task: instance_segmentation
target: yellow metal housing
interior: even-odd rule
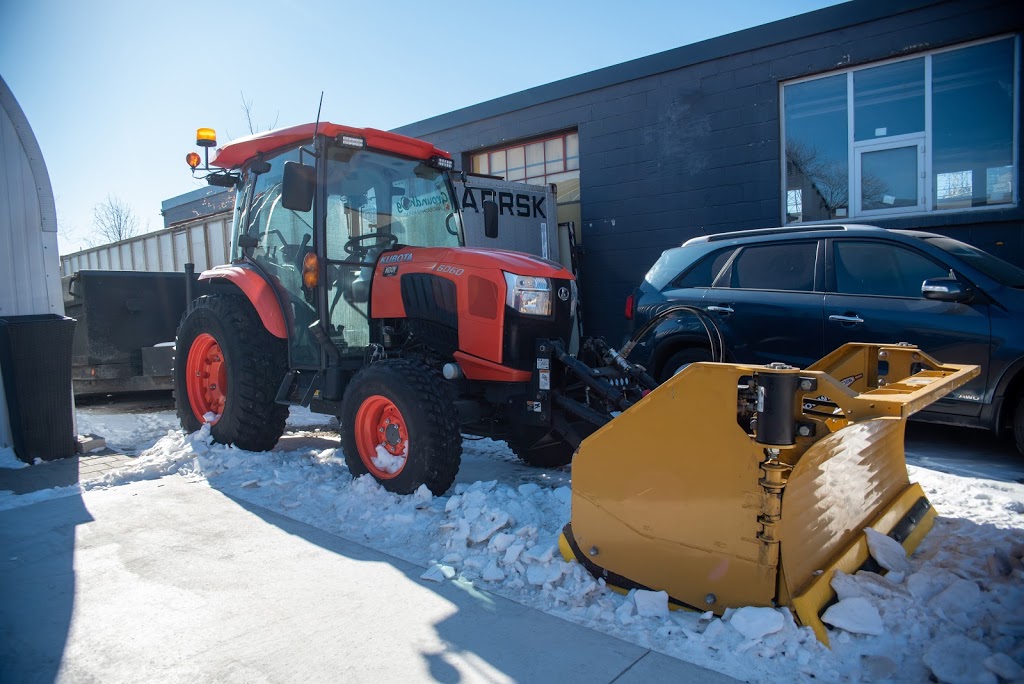
[[[913,347],[850,343],[806,369],[707,363],[694,363],[584,441],[573,460],[571,520],[559,545],[565,558],[578,560],[611,585],[665,590],[674,602],[720,613],[727,607],[793,605],[800,623],[812,626],[820,640],[828,641],[818,613],[834,598],[829,582],[835,568],[854,573],[868,558],[863,529],[869,525],[899,540],[910,552],[929,529],[934,513],[918,486],[909,483],[903,447],[905,418],[976,376],[977,366],[942,365]],[[749,420],[754,404],[763,409],[761,390],[773,374],[797,376],[790,386],[797,388],[782,409],[791,414],[793,443],[763,444]]]

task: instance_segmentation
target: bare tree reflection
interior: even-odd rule
[[[796,139],[786,140],[787,189],[792,190],[801,189],[802,220],[829,219],[848,215],[850,186],[849,170],[847,160],[831,157],[819,151],[815,145]],[[868,206],[879,203],[887,192],[888,186],[885,180],[873,174],[863,174],[861,182],[862,204]]]

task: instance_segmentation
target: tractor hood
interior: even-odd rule
[[[574,276],[559,263],[521,252],[506,250],[467,248],[427,248],[415,250],[419,253],[418,259],[433,257],[440,263],[477,268],[493,268],[520,275],[532,275],[551,278],[573,280]]]

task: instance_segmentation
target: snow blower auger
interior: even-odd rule
[[[863,529],[869,526],[898,540],[910,554],[931,528],[935,513],[919,485],[909,482],[903,444],[906,418],[977,375],[979,367],[942,364],[910,345],[847,344],[804,370],[780,364],[764,366],[710,363],[692,364],[583,441],[573,461],[571,518],[559,541],[564,558],[577,561],[615,588],[665,590],[674,605],[722,613],[727,607],[792,606],[800,624],[811,626],[820,641],[829,644],[820,614],[835,598],[829,583],[836,569],[849,573],[872,566]]]

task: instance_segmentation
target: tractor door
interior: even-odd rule
[[[330,339],[343,356],[361,357],[370,342],[369,297],[374,265],[383,248],[377,231],[388,214],[380,177],[370,169],[360,168],[350,162],[352,150],[329,148],[326,188],[326,235],[325,244],[327,283],[327,320]]]
[[[302,261],[306,252],[312,249],[313,225],[313,211],[302,212],[286,209],[281,202],[283,169],[285,161],[298,161],[299,153],[296,148],[265,160],[269,166],[264,173],[256,174],[250,172],[250,204],[236,242],[243,254],[258,265],[275,287],[283,307],[288,325],[290,368],[318,368],[320,364],[320,348],[307,330],[316,318],[314,294],[302,287]]]

